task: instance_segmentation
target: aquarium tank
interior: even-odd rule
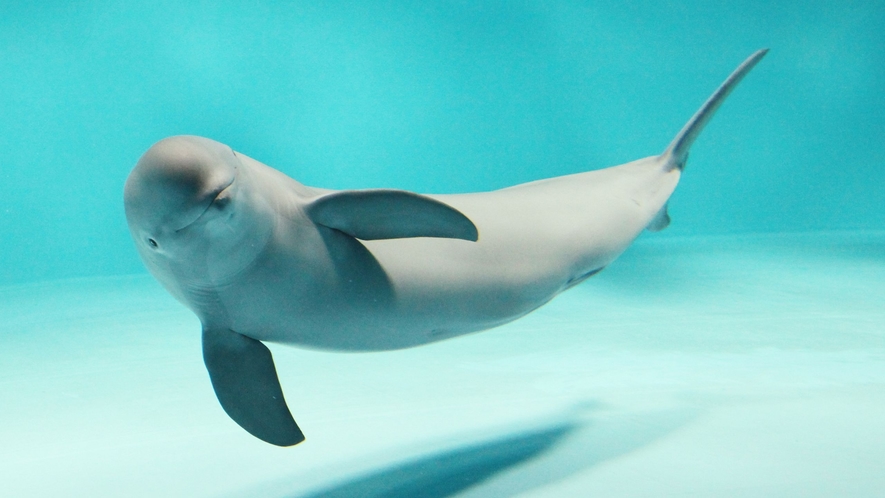
[[[0,495],[18,497],[77,496],[282,497],[877,496],[885,487],[885,145],[884,2],[748,2],[653,1],[225,2],[22,2],[0,2],[0,470]],[[268,444],[241,428],[219,404],[205,362],[200,317],[173,297],[143,264],[124,211],[124,185],[139,159],[159,140],[178,135],[206,136],[313,188],[338,190],[393,189],[450,199],[449,194],[487,193],[530,182],[607,168],[661,153],[714,90],[749,55],[762,48],[770,51],[731,94],[697,139],[668,205],[669,227],[643,233],[618,258],[522,318],[486,330],[390,351],[335,351],[266,341],[286,400],[306,439],[293,447]],[[504,208],[498,218],[556,228]],[[545,262],[527,257],[506,274],[526,272]]]

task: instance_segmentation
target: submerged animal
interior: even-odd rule
[[[690,146],[725,98],[766,53],[760,49],[739,66],[694,115],[662,154],[609,168],[537,181],[491,192],[447,195],[422,195],[394,189],[335,191],[304,186],[278,171],[210,139],[192,136],[171,137],[154,144],[139,160],[126,181],[124,197],[126,216],[137,250],[150,272],[201,320],[204,361],[219,402],[232,419],[253,435],[274,445],[289,446],[305,440],[287,406],[266,341],[330,350],[375,351],[412,347],[498,326],[527,314],[612,263],[644,229],[659,230],[668,225],[667,203],[682,173]]]

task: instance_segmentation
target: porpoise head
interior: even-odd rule
[[[126,217],[133,239],[145,264],[157,278],[180,299],[182,287],[194,285],[203,287],[221,284],[250,263],[267,239],[272,221],[257,215],[255,207],[256,197],[250,195],[249,176],[236,154],[230,147],[209,139],[193,136],[177,136],[161,140],[148,149],[139,160],[126,181],[124,195]]]

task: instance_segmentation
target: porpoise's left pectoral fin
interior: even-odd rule
[[[307,213],[315,223],[338,230],[359,239],[370,240],[418,237],[432,237],[461,239],[471,241],[478,241],[478,230],[471,220],[459,211],[444,203],[429,197],[406,191],[385,189],[355,190],[335,192],[318,198],[306,207]]]
[[[306,439],[292,417],[284,399],[271,354],[268,348],[259,341],[226,329],[211,329],[203,328],[202,340],[204,361],[217,397],[224,410],[234,421],[251,434],[269,443],[280,446],[292,446]]]

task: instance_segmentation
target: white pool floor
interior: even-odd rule
[[[255,439],[232,422],[218,406],[201,361],[199,322],[146,275],[47,282],[0,288],[0,496],[290,497],[307,496],[522,496],[526,497],[739,496],[883,496],[885,475],[885,232],[696,238],[644,238],[608,269],[523,319],[497,329],[410,350],[367,354],[326,353],[271,345],[288,404],[308,440],[293,448],[277,448]]]

